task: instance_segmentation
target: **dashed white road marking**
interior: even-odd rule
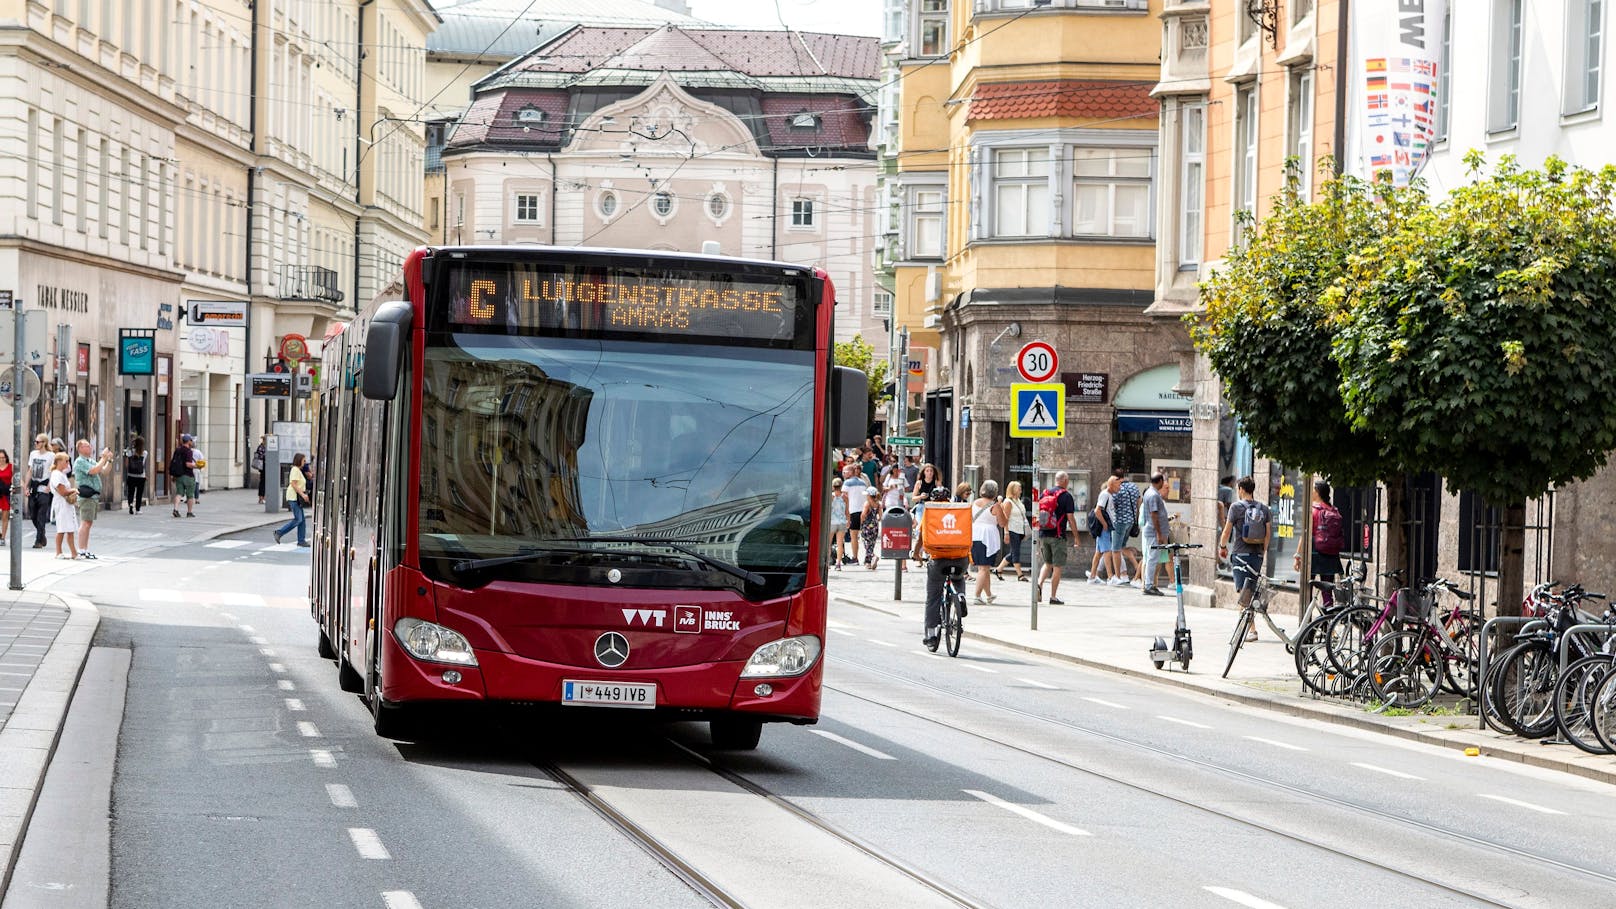
[[[284,698],[286,708],[290,711],[297,712],[301,712],[306,710],[305,704],[301,699],[295,698]]]
[[[898,645],[882,640],[874,638],[867,638],[865,640],[878,645],[888,647],[896,648]]]
[[[243,540],[227,540],[207,543],[205,548],[226,549],[234,549],[243,547],[249,545],[249,541]]]
[[[295,683],[288,679],[277,679],[277,689],[285,691],[291,691],[295,690]]]
[[[1242,737],[1248,740],[1292,751],[1305,752],[1309,750],[1307,748],[1262,737],[1246,735]]]
[[[335,767],[336,763],[335,759],[331,751],[327,749],[309,749],[309,754],[315,766],[325,768]]]
[[[990,804],[1026,818],[1051,829],[1074,836],[1091,836],[1089,832],[1056,820],[1038,812],[1003,800],[982,791],[965,789],[963,792]]]
[[[301,736],[308,738],[317,738],[321,737],[321,733],[314,723],[306,721],[299,721],[296,725]]]
[[[828,731],[810,728],[809,732],[874,758],[882,760],[896,760],[896,758],[883,752]]]
[[[268,664],[268,668],[273,672],[278,673],[285,673],[286,670],[283,664],[276,662],[272,662]]]
[[[829,630],[833,633],[848,636],[855,636],[853,632],[851,631],[839,628],[830,628]]]
[[[257,645],[267,645],[267,639],[261,636],[254,635],[249,638],[250,643]]]
[[[1060,690],[1058,686],[1048,684],[1035,680],[1024,678],[1018,678],[1017,681],[1030,686],[1050,690]]]
[[[370,860],[388,860],[392,857],[375,831],[369,828],[348,828],[347,832],[352,843],[361,857]]]
[[[1358,762],[1352,762],[1352,766],[1402,779],[1417,781],[1424,781],[1425,778],[1404,772],[1371,764]]]
[[[264,656],[271,657],[276,656],[276,652],[272,648],[260,647],[259,650],[260,654]]]
[[[1158,719],[1186,726],[1205,730],[1211,728],[1210,726],[1187,720],[1167,715],[1157,715]]]
[[[1251,909],[1285,909],[1278,904],[1262,899],[1240,890],[1217,886],[1206,886],[1202,888],[1213,894]]]
[[[1497,795],[1482,793],[1480,797],[1545,814],[1565,815],[1566,812],[1532,803]]]
[[[237,592],[221,592],[215,595],[220,605],[233,607],[238,606],[261,607],[267,605],[263,595]]]
[[[827,627],[836,630],[859,630],[860,626],[836,620],[827,620]]]
[[[240,630],[246,633],[251,634],[255,633],[255,630],[251,625],[242,624],[238,626]]]
[[[332,805],[339,808],[357,808],[357,802],[350,788],[346,784],[332,783],[325,786],[328,797]]]
[[[1082,699],[1095,704],[1115,709],[1120,709],[1124,710],[1129,709],[1124,705],[1094,697],[1086,696]]]
[[[991,674],[998,674],[997,670],[991,668],[978,665],[968,661],[959,661],[957,665],[980,672]]]
[[[422,909],[421,904],[410,891],[387,891],[382,893],[385,909]]]

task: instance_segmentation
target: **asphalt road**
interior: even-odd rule
[[[112,800],[112,905],[119,907],[435,907],[710,906],[700,887],[745,906],[1329,906],[1608,905],[1616,888],[1616,863],[1605,843],[1616,817],[1616,787],[1247,707],[968,642],[957,660],[929,654],[896,618],[839,605],[834,608],[824,717],[818,727],[769,727],[757,753],[709,755],[703,726],[631,727],[514,710],[454,723],[431,743],[405,744],[375,738],[362,703],[337,688],[335,667],[315,655],[315,629],[299,599],[306,584],[308,551],[268,546],[265,532],[105,565],[60,583],[103,608],[98,644],[134,651]]]

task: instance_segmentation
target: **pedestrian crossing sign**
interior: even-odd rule
[[[1065,417],[1064,409],[1065,387],[1063,383],[1016,383],[1011,385],[1011,405],[1012,419],[1010,435],[1017,438],[1038,437],[1064,437]]]

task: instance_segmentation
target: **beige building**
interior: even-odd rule
[[[133,0],[117,3],[2,1],[0,19],[24,25],[0,36],[0,77],[10,85],[0,101],[0,217],[0,289],[15,289],[26,307],[49,311],[51,353],[67,364],[60,377],[47,367],[46,402],[35,406],[35,424],[65,438],[84,436],[118,449],[139,434],[161,460],[181,432],[195,434],[208,459],[208,486],[242,485],[250,452],[268,419],[296,417],[296,406],[249,407],[244,381],[291,335],[309,339],[313,348],[331,325],[391,280],[407,250],[426,239],[420,225],[424,40],[439,21],[425,0],[265,0],[252,4],[214,0]],[[251,304],[249,329],[188,325],[182,316],[191,300]],[[152,332],[153,375],[121,375],[117,366],[121,330]],[[58,324],[69,326],[69,347],[55,351]],[[154,469],[154,493],[167,481]]]
[[[442,155],[446,192],[443,243],[580,245],[696,251],[715,241],[723,254],[817,264],[828,271],[838,291],[837,333],[843,340],[862,330],[879,350],[886,340],[872,311],[874,284],[867,269],[876,235],[875,172],[868,140],[878,60],[878,39],[837,35],[666,27],[637,29],[578,26],[477,83],[475,101],[449,134]]]

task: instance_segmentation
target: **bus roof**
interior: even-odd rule
[[[431,246],[425,247],[429,255],[441,255],[475,257],[479,258],[508,256],[559,255],[587,259],[651,258],[713,264],[730,263],[814,272],[818,266],[767,259],[674,251],[607,247],[552,246],[528,244]]]

